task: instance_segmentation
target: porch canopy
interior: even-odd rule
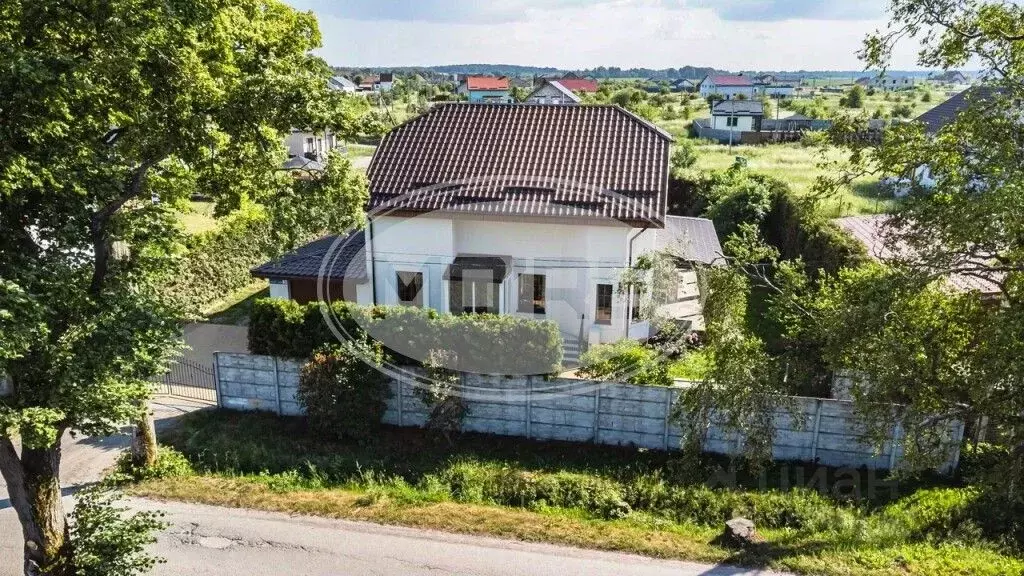
[[[462,281],[465,272],[480,271],[492,271],[491,283],[499,284],[505,280],[511,271],[512,256],[466,255],[458,255],[447,268],[444,275],[444,280]]]

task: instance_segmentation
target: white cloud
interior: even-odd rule
[[[515,17],[508,17],[506,10],[476,9],[472,3],[455,0],[443,19],[421,6],[415,19],[375,19],[378,13],[366,12],[368,3],[356,2],[360,10],[313,7],[319,16],[325,45],[321,53],[331,64],[355,66],[401,66],[470,63],[518,64],[577,69],[605,66],[663,68],[690,65],[722,68],[776,70],[859,69],[862,65],[855,56],[865,35],[886,23],[876,20],[843,19],[813,3],[798,1],[823,16],[831,14],[836,20],[795,19],[788,16],[771,19],[726,19],[739,0],[726,1],[720,8],[694,7],[696,0],[557,0],[553,3],[540,0],[512,0]],[[915,68],[913,47],[906,47],[895,58],[895,68]],[[309,8],[314,0],[288,0],[298,8]],[[427,7],[441,4],[440,0],[428,0]]]

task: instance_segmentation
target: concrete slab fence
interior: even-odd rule
[[[595,443],[663,450],[679,449],[683,433],[670,416],[683,387],[645,387],[626,384],[537,377],[516,377],[463,374],[462,379],[468,412],[463,421],[463,431],[548,440]],[[894,468],[904,456],[898,426],[881,448],[865,442],[865,425],[858,420],[851,401],[795,397],[787,398],[793,409],[781,409],[774,415],[776,431],[772,453],[776,460],[815,462],[830,466],[868,467],[881,470]],[[296,398],[301,362],[265,356],[216,352],[214,363],[219,405],[225,409],[269,412],[290,417],[303,414]],[[415,378],[390,379],[392,394],[383,422],[394,426],[423,427],[429,411],[414,392]],[[743,450],[743,437],[712,424],[705,447],[708,452],[727,455],[737,455]],[[958,425],[950,431],[951,451],[944,470],[951,470],[957,463],[964,426]]]

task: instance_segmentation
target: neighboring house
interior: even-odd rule
[[[862,77],[855,80],[854,84],[864,87],[869,87],[872,85],[873,79],[872,77]]]
[[[695,92],[698,88],[699,81],[686,78],[674,80],[670,85],[673,92]]]
[[[332,131],[315,132],[292,129],[286,140],[289,157],[301,156],[309,159],[318,160],[325,158],[328,153],[336,148],[345,145]]]
[[[711,128],[717,130],[725,130],[737,132],[760,132],[764,114],[764,106],[762,102],[754,100],[724,100],[716,103],[712,110]]]
[[[995,88],[987,87],[974,87],[959,93],[931,109],[918,117],[917,121],[923,123],[926,131],[929,135],[935,135],[943,128],[954,121],[960,113],[969,108],[972,103],[992,97],[997,93]],[[926,188],[931,188],[935,186],[936,180],[930,166],[924,164],[915,170],[913,178],[918,184]],[[905,196],[909,191],[909,186],[897,185],[894,192],[897,197]]]
[[[572,72],[559,76],[542,76],[534,77],[534,87],[541,87],[545,81],[557,81],[570,90],[577,93],[596,93],[599,87],[598,80],[591,78],[582,77]]]
[[[916,84],[916,79],[908,76],[903,77],[879,76],[871,79],[869,86],[873,87],[877,90],[888,91],[908,90],[914,88]]]
[[[329,87],[334,90],[347,93],[355,93],[359,87],[349,79],[343,76],[333,76],[329,81]]]
[[[457,94],[468,96],[468,101],[472,103],[509,103],[513,102],[510,92],[510,83],[508,77],[468,76],[458,85]]]
[[[699,83],[699,92],[702,98],[706,98],[713,95],[717,95],[727,100],[740,98],[753,99],[755,95],[755,88],[754,83],[750,77],[740,74],[738,75],[708,75]]]
[[[765,84],[757,83],[754,88],[757,95],[778,99],[791,98],[795,95],[795,87],[790,84]]]
[[[393,73],[382,73],[373,85],[373,90],[377,92],[387,92],[393,90],[394,77]]]
[[[958,85],[969,84],[970,80],[964,73],[957,71],[947,71],[941,74],[933,76],[930,79],[935,82],[949,84]]]
[[[863,244],[872,258],[882,262],[892,261],[913,256],[909,248],[886,239],[890,236],[888,227],[890,215],[866,215],[841,218],[832,221]],[[1001,290],[995,283],[976,276],[961,274],[954,274],[947,277],[948,285],[956,290],[964,292],[977,292],[983,300],[993,300],[1001,298]]]
[[[584,346],[650,334],[637,312],[639,297],[619,291],[621,275],[639,256],[666,249],[681,261],[678,295],[660,310],[701,327],[699,289],[689,264],[716,264],[722,253],[713,225],[707,220],[666,216],[671,135],[618,106],[442,104],[390,132],[381,143],[367,172],[371,195],[367,229],[344,238],[324,238],[254,270],[254,274],[271,280],[271,296],[306,301],[317,299],[317,278],[323,269],[333,298],[361,303],[418,306],[452,314],[495,313],[550,320],[559,324],[569,359]]]
[[[582,100],[558,81],[554,80],[547,80],[540,87],[535,90],[526,98],[525,102],[533,104],[577,104]]]

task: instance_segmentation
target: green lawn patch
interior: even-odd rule
[[[212,303],[205,312],[206,321],[215,324],[219,324],[239,326],[244,326],[248,324],[254,302],[260,299],[269,297],[269,289],[267,280],[259,279],[247,286],[233,292],[224,298]]]
[[[263,415],[212,411],[190,415],[164,439],[187,457],[192,470],[170,465],[167,477],[146,479],[131,489],[137,495],[399,524],[638,553],[659,557],[728,562],[817,574],[1024,574],[1024,562],[986,536],[983,520],[975,517],[977,496],[974,490],[920,479],[914,484],[886,484],[869,472],[777,464],[758,474],[713,457],[697,459],[661,452],[466,434],[447,442],[415,429],[383,428],[371,442],[338,442],[311,434],[302,420]],[[727,550],[713,543],[723,521],[741,514],[755,520],[768,543],[752,551]]]

